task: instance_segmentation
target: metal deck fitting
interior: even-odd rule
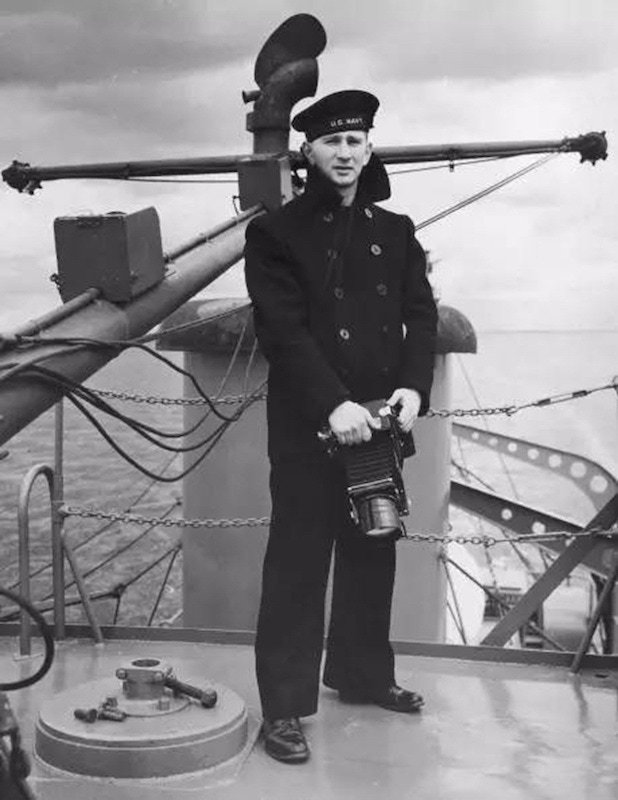
[[[208,769],[233,758],[241,751],[247,740],[247,713],[244,702],[236,693],[220,685],[200,690],[175,678],[172,667],[159,659],[150,657],[134,659],[116,670],[116,676],[72,686],[44,701],[36,724],[35,753],[44,763],[64,771],[89,776],[116,778],[143,778],[166,777]]]

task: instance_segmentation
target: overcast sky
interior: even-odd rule
[[[606,129],[611,142],[608,162],[579,165],[577,155],[564,155],[498,193],[422,231],[419,237],[436,262],[435,276],[444,302],[460,308],[478,329],[574,329],[618,327],[616,160],[612,149],[618,121],[618,4],[607,0],[328,0],[0,0],[0,167],[16,158],[36,165],[249,152],[251,147],[240,90],[253,88],[253,60],[267,36],[291,13],[312,12],[325,26],[329,44],[320,59],[319,95],[343,88],[365,88],[381,99],[373,139],[377,146],[409,144],[553,138]],[[48,276],[56,270],[52,224],[56,216],[158,207],[166,247],[176,244],[232,215],[235,186],[143,184],[96,181],[49,182],[33,198],[0,186],[2,293],[0,297],[0,331],[54,308],[59,298]],[[386,205],[419,221],[524,165],[525,159],[457,169],[393,176],[393,197]],[[236,268],[213,287],[220,294],[243,294],[241,270]]]

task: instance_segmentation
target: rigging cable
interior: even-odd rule
[[[107,531],[115,524],[115,520],[111,520],[90,533],[87,537],[73,545],[73,551],[76,552],[89,544],[95,539]],[[139,504],[155,485],[157,481],[151,479],[135,498],[123,509],[123,513],[128,513],[138,506]],[[29,576],[30,581],[52,567],[52,562],[48,561],[30,573]],[[177,453],[163,463],[159,468],[161,473],[165,473],[177,457]],[[15,569],[17,565],[15,561],[3,568],[7,570]],[[10,590],[18,588],[20,584],[19,580],[8,586]]]
[[[483,542],[483,548],[485,559],[494,590],[499,597],[503,596],[498,583],[493,560],[488,542],[488,535],[486,531],[482,520],[477,516],[473,514],[473,519],[477,530]],[[467,467],[466,459],[462,442],[460,437],[456,437],[458,447],[461,459],[463,463],[463,468],[456,464],[456,467],[463,470],[462,474],[467,483],[470,483],[471,476],[492,492],[496,491],[492,487],[483,481]],[[498,605],[499,613],[502,617],[502,606]]]
[[[172,555],[163,578],[156,598],[147,622],[147,627],[151,627],[157,612],[164,592],[177,557],[181,551],[181,547],[179,543],[172,551]]]
[[[461,609],[452,578],[446,559],[442,559],[442,564],[446,574],[448,586],[455,607],[456,615],[453,612],[453,608],[450,609],[457,628],[458,628],[463,645],[467,645],[467,641]],[[447,599],[447,603],[450,607],[450,604]]]
[[[153,530],[158,525],[152,524],[130,541],[122,545],[117,549],[103,558],[103,560],[93,566],[88,570],[82,573],[82,578],[86,579],[101,569],[134,546]],[[166,519],[173,509],[178,506],[178,502],[173,502],[161,515],[160,520]],[[7,615],[0,617],[0,623],[14,618],[16,614],[12,612]],[[53,597],[53,592],[45,595],[39,599],[38,603],[44,603]],[[69,590],[76,582],[74,578],[63,586],[64,591]],[[109,596],[110,589],[93,599],[99,599]],[[77,603],[82,601],[78,598]],[[131,584],[121,584],[124,586]],[[43,608],[46,611],[50,609]]]
[[[520,500],[520,495],[512,475],[507,464],[503,453],[498,450],[496,452],[503,472],[507,478],[515,499]],[[478,408],[481,408],[480,399],[463,361],[461,355],[458,355],[458,363],[473,398]],[[535,572],[529,560],[514,541],[511,544],[513,550],[516,554],[531,577],[535,578]],[[489,432],[489,426],[486,419],[482,418],[485,429]],[[498,526],[504,535],[506,533],[505,528]]]
[[[470,166],[512,158],[519,157],[526,154],[516,153],[514,154],[494,156],[482,158],[450,161],[446,163],[422,167],[407,168],[388,171],[388,175],[391,176],[444,169],[448,169],[451,173],[457,168],[465,166]]]
[[[479,200],[505,186],[517,179],[547,163],[551,160],[555,159],[561,153],[550,153],[516,172],[472,195],[462,200],[438,213],[433,216],[422,221],[415,226],[416,232]]]
[[[184,184],[200,184],[221,185],[238,184],[238,179],[200,179],[162,178],[132,177],[127,178],[110,178],[113,180],[122,180],[130,182],[161,183]]]
[[[145,344],[152,341],[183,331],[202,326],[232,316],[238,312],[239,308],[237,306],[227,310],[213,315],[205,319],[199,319],[179,324],[164,330],[158,330],[144,335],[135,340],[141,344]]]

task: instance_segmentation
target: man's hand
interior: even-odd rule
[[[372,429],[381,430],[381,424],[379,420],[374,419],[368,410],[362,406],[352,401],[346,401],[336,407],[330,415],[328,421],[331,429],[340,444],[346,445],[359,444],[363,441],[369,441],[372,436]]]
[[[418,416],[421,404],[421,396],[417,390],[406,388],[400,388],[395,390],[387,402],[390,407],[399,407],[398,418],[398,423],[401,430],[405,433],[409,432]]]

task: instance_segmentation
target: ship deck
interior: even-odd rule
[[[253,670],[253,650],[247,645],[174,642],[112,641],[98,647],[84,640],[62,643],[50,672],[38,685],[8,695],[28,750],[32,751],[37,708],[51,694],[83,682],[110,676],[127,657],[159,656],[232,689],[245,699],[251,719],[248,745],[234,760],[197,774],[170,779],[134,780],[91,779],[58,772],[35,760],[29,784],[39,800],[147,800],[197,798],[272,800],[406,800],[485,800],[615,799],[618,795],[618,671],[591,670],[575,677],[566,668],[539,664],[510,664],[405,655],[397,656],[398,681],[424,694],[427,704],[421,715],[398,715],[376,707],[343,705],[332,691],[323,688],[318,715],[305,721],[313,755],[306,765],[283,765],[266,756],[258,739],[259,705]],[[17,640],[0,638],[0,673],[6,681],[34,671],[34,662],[16,660]]]

